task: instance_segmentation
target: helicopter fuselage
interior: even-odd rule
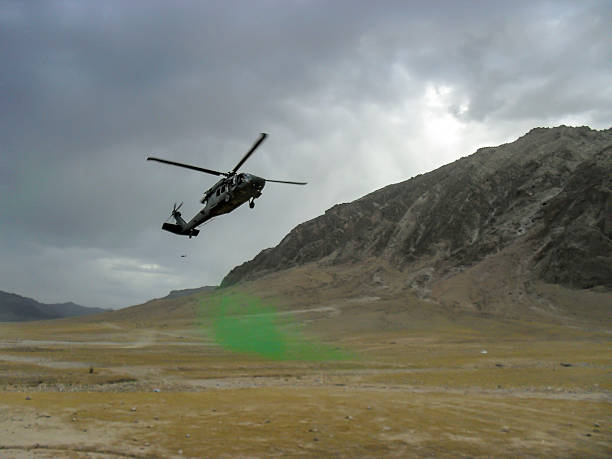
[[[215,217],[229,213],[249,200],[249,207],[254,208],[254,200],[261,196],[264,187],[267,181],[277,183],[299,185],[306,185],[306,182],[298,182],[267,179],[246,173],[237,173],[238,170],[266,138],[267,134],[262,133],[258,139],[232,170],[226,173],[214,170],[154,157],[147,157],[148,160],[185,168],[218,176],[225,176],[212,187],[205,192],[200,202],[205,205],[188,223],[183,219],[179,210],[183,203],[179,205],[175,203],[171,215],[175,220],[176,224],[163,223],[162,229],[175,234],[193,237],[199,234],[198,226]]]
[[[228,213],[250,200],[256,199],[260,196],[265,185],[265,179],[248,173],[241,173],[220,180],[212,187],[206,191],[200,201],[204,206],[187,224],[184,229],[184,233],[189,233],[193,229],[210,219],[214,217]]]

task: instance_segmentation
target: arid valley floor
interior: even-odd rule
[[[284,310],[281,303],[265,311],[244,310],[242,316],[269,316],[265,326],[258,322],[246,322],[246,326],[261,326],[266,334],[289,329],[321,354],[278,356],[245,352],[220,345],[206,294],[172,300],[155,300],[149,304],[89,318],[0,325],[0,457],[175,457],[272,456],[381,457],[385,456],[608,457],[612,454],[612,348],[607,325],[598,322],[501,319],[463,312],[454,314],[431,307],[426,310],[395,306],[383,297],[356,297],[349,300],[331,300],[317,308]],[[233,310],[224,319],[243,321],[241,313]],[[252,335],[242,342],[265,340],[270,337]]]

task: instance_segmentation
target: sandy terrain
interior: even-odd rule
[[[609,457],[612,453],[612,348],[606,327],[589,328],[464,316],[451,319],[432,314],[424,320],[371,307],[379,300],[375,298],[323,306],[316,309],[278,313],[279,327],[297,327],[312,339],[345,353],[331,359],[284,360],[225,349],[216,343],[208,322],[197,319],[174,320],[157,326],[122,320],[103,322],[56,321],[0,326],[0,457],[149,457],[298,456],[379,457],[383,456],[490,457]],[[261,320],[263,312],[255,312],[253,319]],[[388,325],[364,328],[371,323]]]

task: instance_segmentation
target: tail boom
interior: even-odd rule
[[[163,230],[170,232],[174,234],[188,236],[191,238],[196,236],[199,234],[199,230],[195,229],[196,228],[189,230],[185,230],[184,227],[178,224],[164,223],[163,222],[162,229]]]

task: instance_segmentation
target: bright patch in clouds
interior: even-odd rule
[[[453,148],[459,143],[460,139],[465,133],[466,123],[460,121],[455,114],[460,110],[458,107],[467,107],[467,102],[463,102],[457,106],[456,96],[452,87],[448,86],[436,86],[429,84],[426,89],[423,99],[423,115],[426,138],[430,146],[435,149],[438,148],[446,150]]]

